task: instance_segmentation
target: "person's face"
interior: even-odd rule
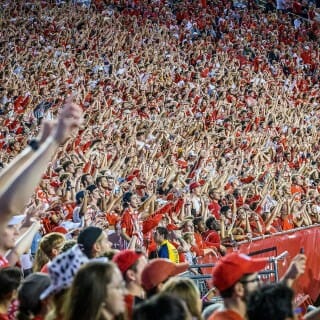
[[[205,231],[206,228],[205,225],[203,221],[200,221],[198,225],[198,229],[200,233]]]
[[[318,209],[316,205],[313,205],[311,208],[312,214],[314,214],[314,215],[318,213]]]
[[[159,226],[166,227],[167,227],[167,226],[169,223],[168,219],[165,217],[160,221]]]
[[[55,211],[57,210],[53,211],[52,212],[51,217],[51,221],[52,221],[56,224],[58,224],[61,220],[61,215],[59,214],[61,214],[60,210]]]
[[[221,229],[221,224],[219,220],[217,220],[212,223],[213,228],[211,228],[217,231],[220,231]]]
[[[231,219],[232,217],[232,213],[231,209],[228,209],[225,215],[226,215],[227,218]]]
[[[75,172],[75,167],[73,163],[72,163],[68,165],[66,169],[66,172],[73,173]]]
[[[112,190],[114,188],[115,182],[114,184],[114,179],[111,177],[106,178],[107,181],[106,182],[106,188],[109,188],[107,189]]]
[[[217,201],[220,200],[220,194],[217,192],[212,192],[214,193],[210,194],[210,198]]]
[[[105,302],[107,309],[108,312],[114,316],[116,316],[124,312],[125,310],[125,304],[124,300],[125,286],[122,276],[118,268],[114,268],[113,277],[112,275],[112,280],[107,286],[107,294]]]
[[[158,231],[155,231],[154,234],[154,241],[158,244],[160,244],[163,240],[164,239],[162,235],[160,235]]]
[[[244,299],[246,300],[252,292],[253,292],[260,288],[261,284],[261,280],[259,277],[258,273],[257,272],[246,276],[243,280],[239,281],[243,284],[244,288]]]
[[[104,232],[102,232],[101,236],[99,238],[96,243],[96,246],[97,256],[99,256],[103,254],[109,250],[111,249],[111,244],[107,237],[106,233]]]
[[[77,167],[75,170],[75,174],[79,176],[81,175],[83,170],[82,171],[82,167]]]
[[[10,249],[14,248],[16,240],[19,235],[19,234],[18,230],[16,226],[7,226],[2,234],[0,234],[0,248],[4,251],[10,250]]]
[[[194,232],[194,226],[192,221],[188,221],[184,224],[183,228],[183,232]]]
[[[91,198],[95,199],[99,199],[100,198],[99,191],[98,189],[94,189],[91,194]]]
[[[301,185],[303,184],[303,181],[300,176],[297,176],[296,179],[296,184]]]
[[[245,219],[245,210],[243,209],[239,209],[238,212],[238,217],[241,219]]]
[[[108,186],[108,181],[106,177],[102,177],[100,181],[100,184],[102,188],[107,188]]]
[[[137,136],[137,140],[142,141],[146,140],[145,139],[145,135],[143,134],[141,134]]]
[[[86,184],[86,185],[90,185],[93,184],[93,177],[90,175],[86,175],[84,180]]]
[[[194,195],[199,196],[201,193],[201,189],[198,187],[193,190],[193,194],[196,194]]]
[[[139,200],[137,196],[135,195],[134,194],[131,198],[130,203],[131,207],[136,208],[137,208],[139,204]]]
[[[48,183],[47,190],[48,194],[51,195],[56,195],[56,191],[54,187],[49,184]]]

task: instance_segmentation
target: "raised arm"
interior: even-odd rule
[[[16,171],[23,167],[26,162],[34,155],[34,151],[32,147],[28,146],[30,147],[25,148],[22,152],[11,161],[9,165],[4,168],[1,172],[0,179],[0,189],[5,188],[7,184],[11,181],[12,177],[15,175]],[[39,144],[39,146],[47,139],[51,132],[53,127],[54,123],[50,122],[43,122],[40,135],[39,138],[34,140],[33,142]],[[33,146],[35,145],[34,143]]]
[[[82,110],[77,104],[73,103],[71,98],[67,98],[65,103],[61,111],[56,125],[45,141],[34,151],[32,156],[18,168],[16,168],[15,172],[0,192],[0,233],[13,213],[21,212],[31,196],[40,180],[42,175],[56,151],[59,145],[65,142],[66,139],[70,136],[71,132],[81,124],[82,116]]]

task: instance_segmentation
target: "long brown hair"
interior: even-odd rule
[[[105,263],[99,262],[90,262],[79,269],[79,270],[75,277],[71,288],[65,303],[65,320],[95,320],[101,318],[101,308],[105,301],[107,294],[107,286],[112,280],[116,266],[110,262]]]

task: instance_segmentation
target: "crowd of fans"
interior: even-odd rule
[[[0,164],[2,168],[0,184],[6,191],[0,195],[0,221],[7,227],[0,245],[0,266],[15,265],[19,260],[25,275],[32,270],[50,273],[54,308],[48,316],[54,319],[63,319],[67,307],[67,319],[91,318],[81,308],[84,299],[92,299],[92,308],[86,312],[98,312],[94,302],[117,314],[119,306],[109,302],[117,300],[116,292],[106,303],[107,288],[89,287],[103,277],[103,284],[121,286],[119,270],[107,261],[91,262],[78,273],[69,292],[74,273],[85,260],[104,256],[107,250],[140,249],[150,258],[167,258],[173,263],[195,263],[200,255],[223,256],[232,242],[309,226],[320,222],[320,153],[317,133],[320,123],[319,100],[319,49],[320,31],[318,2],[267,2],[264,7],[255,2],[209,1],[162,1],[87,1],[85,7],[68,3],[54,4],[47,1],[5,1],[1,3],[0,92]],[[77,257],[75,269],[68,275],[63,255]],[[18,288],[20,274],[15,269],[12,276],[12,289]],[[88,293],[81,297],[77,286],[87,285]],[[135,277],[119,267],[125,280]],[[135,297],[137,292],[143,289],[134,287]],[[59,272],[64,279],[55,278]],[[52,120],[58,116],[58,124]]]
[[[319,175],[318,165],[319,155],[317,135],[319,95],[319,23],[274,11],[265,11],[256,7],[247,9],[233,7],[231,2],[211,3],[133,3],[129,6],[97,4],[98,9],[59,7],[36,3],[4,4],[1,24],[11,26],[2,30],[1,63],[2,86],[1,111],[2,130],[1,137],[1,162],[4,167],[38,133],[39,123],[53,117],[61,105],[61,97],[71,92],[75,93],[84,111],[84,122],[79,133],[59,148],[28,206],[28,210],[40,213],[44,234],[62,225],[68,230],[84,225],[99,224],[120,231],[124,240],[129,241],[135,232],[142,242],[150,242],[150,231],[159,224],[170,229],[194,244],[194,238],[183,227],[192,217],[215,218],[207,223],[214,232],[220,230],[221,239],[244,239],[267,233],[273,233],[318,223],[320,210],[318,193]],[[127,245],[119,240],[114,246],[121,249]],[[131,219],[133,210],[138,219]]]

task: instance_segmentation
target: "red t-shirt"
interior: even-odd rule
[[[127,315],[129,319],[132,319],[132,316],[134,304],[134,296],[130,294],[126,294],[124,298],[125,298],[126,309],[127,311]]]
[[[221,311],[217,311],[212,315],[210,316],[208,320],[244,320],[238,313],[232,310],[225,310]]]
[[[217,248],[219,248],[221,243],[220,242],[220,237],[218,233],[214,230],[207,230],[206,232],[202,233],[202,237],[206,244],[209,244]]]
[[[291,214],[287,216],[282,218],[282,230],[285,231],[294,229],[293,217]]]
[[[112,212],[108,213],[106,213],[106,218],[109,224],[109,225],[114,226],[116,226],[117,222],[122,219],[121,218],[118,214]]]
[[[121,228],[125,230],[126,234],[130,237],[132,237],[134,230],[134,221],[138,219],[137,213],[133,212],[132,212],[129,208],[124,211],[122,216],[121,219]]]
[[[295,184],[291,185],[290,190],[292,195],[294,195],[296,193],[305,194],[305,191],[301,186],[297,185],[293,185]],[[297,197],[298,199],[298,196]]]
[[[41,268],[41,272],[44,273],[49,274],[48,263],[47,263]]]
[[[212,201],[208,206],[208,208],[213,216],[217,219],[220,219],[220,210],[221,208],[217,201]]]
[[[8,266],[10,266],[8,260],[4,257],[0,255],[0,268],[10,267]]]

